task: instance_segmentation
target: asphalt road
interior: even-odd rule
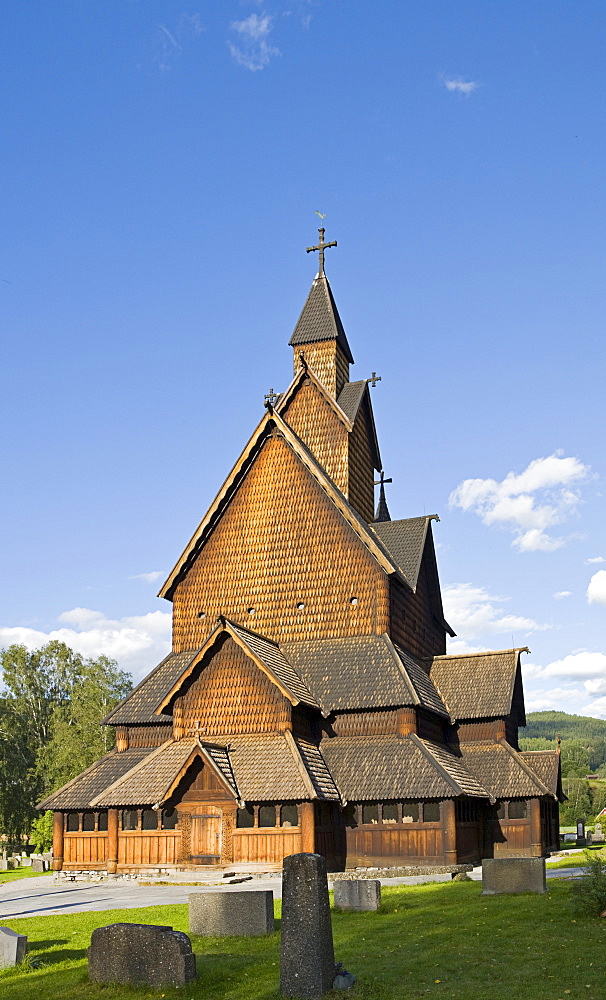
[[[132,881],[118,881],[106,883],[56,883],[53,876],[40,876],[0,885],[0,921],[11,918],[118,909],[127,909],[187,902],[190,893],[216,891],[219,886],[197,887],[184,885],[144,886]],[[221,885],[220,892],[272,889],[275,898],[281,897],[281,879],[276,876],[233,885]],[[450,875],[436,875],[380,879],[384,886],[411,885],[433,881],[450,881]],[[581,873],[581,868],[547,870],[547,878],[572,877]],[[469,876],[475,880],[481,880],[481,868],[476,868]]]

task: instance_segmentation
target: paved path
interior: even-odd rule
[[[197,891],[217,891],[219,886],[197,887],[185,885],[143,886],[131,881],[121,881],[97,883],[82,882],[57,884],[52,876],[42,876],[0,885],[0,921],[11,918],[146,907],[161,905],[187,903],[189,893]],[[280,898],[282,885],[279,877],[274,876],[233,885],[221,885],[221,891],[234,891],[272,889],[275,898]],[[451,881],[451,876],[447,874],[380,879],[384,886],[411,885],[429,882]],[[547,870],[547,878],[570,877],[581,874],[580,868]],[[481,868],[477,867],[469,876],[475,880],[481,880]]]

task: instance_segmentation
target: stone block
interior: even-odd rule
[[[546,891],[545,859],[541,857],[537,858],[527,857],[510,857],[495,859],[484,859],[482,863],[482,894],[542,893]]]
[[[88,976],[93,982],[144,985],[159,988],[165,986],[181,986],[196,980],[196,959],[192,952],[190,938],[182,932],[174,931],[170,926],[116,923],[95,929],[88,952]]]
[[[334,881],[334,908],[341,910],[368,911],[375,911],[379,908],[381,899],[381,885],[380,880],[362,879],[340,879]]]
[[[41,858],[36,858],[31,860],[31,867],[32,871],[37,872],[43,872],[47,870],[44,860]]]
[[[318,1000],[331,990],[335,976],[335,963],[325,858],[318,854],[301,853],[285,857],[283,866],[280,983],[280,989],[283,995],[301,1000]]]
[[[256,936],[272,933],[274,929],[274,915],[273,894],[272,890],[248,891],[195,892],[189,894],[189,925],[190,933],[199,935],[216,937],[233,936]]]
[[[14,966],[23,961],[27,950],[27,936],[19,934],[6,927],[0,927],[0,969],[9,968]]]

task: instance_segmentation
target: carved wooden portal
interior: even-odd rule
[[[214,806],[196,813],[192,813],[191,820],[191,861],[198,864],[218,864],[221,859],[221,841],[222,811]]]

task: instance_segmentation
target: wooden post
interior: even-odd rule
[[[301,851],[304,853],[315,853],[315,814],[313,802],[305,802],[300,804],[299,808],[301,832]]]
[[[107,842],[108,846],[107,853],[107,870],[109,874],[114,874],[117,872],[118,856],[118,811],[115,807],[108,810],[108,837]]]
[[[533,857],[541,857],[543,853],[540,799],[536,798],[530,800],[530,855]]]
[[[61,871],[63,866],[64,858],[64,820],[63,813],[59,811],[55,811],[53,815],[53,862],[52,866],[54,871]]]
[[[453,865],[457,864],[456,832],[456,820],[455,803],[453,799],[448,799],[441,802],[442,814],[442,822],[444,841],[444,863],[447,865]]]

